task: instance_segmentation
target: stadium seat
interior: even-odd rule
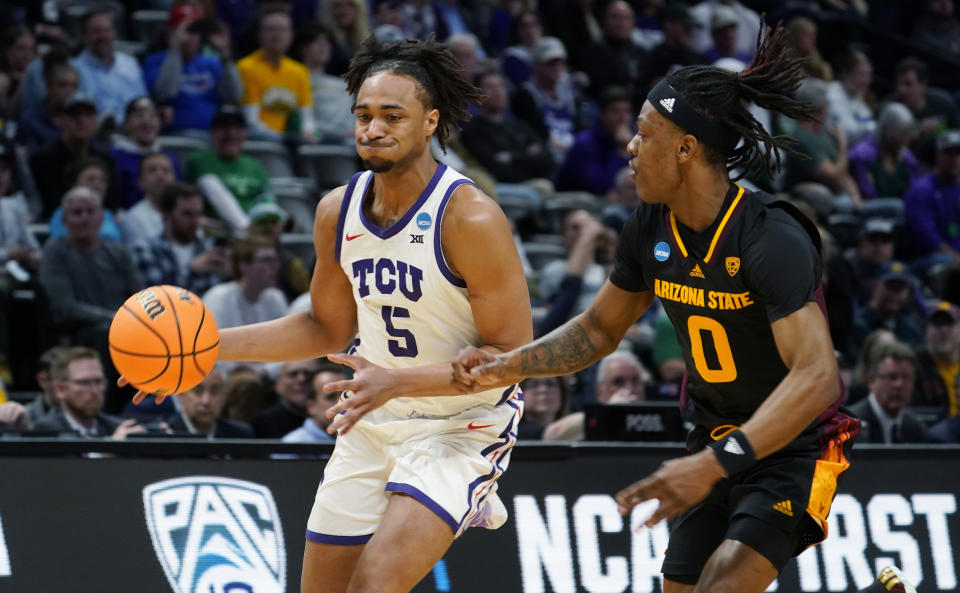
[[[870,218],[884,218],[894,220],[901,220],[904,215],[903,200],[895,197],[887,197],[885,198],[876,198],[864,200],[859,214],[864,221]]]
[[[307,186],[296,184],[271,183],[271,188],[277,203],[291,218],[297,231],[305,233],[312,233],[313,224],[317,202],[313,193]]]
[[[168,12],[163,10],[138,10],[133,12],[131,17],[133,30],[133,39],[140,42],[149,43],[154,40],[156,36],[164,31],[168,18]]]
[[[562,233],[564,220],[569,212],[581,209],[586,210],[599,218],[602,207],[602,201],[592,194],[585,192],[559,192],[545,200],[543,221],[546,225],[545,230],[556,233]]]
[[[849,214],[833,214],[828,218],[827,229],[830,234],[837,242],[841,248],[853,247],[857,245],[862,224],[861,220],[858,216]]]
[[[504,195],[498,195],[497,202],[508,218],[514,221],[533,216],[536,213],[529,200],[524,199],[516,196]]]
[[[294,177],[295,173],[290,154],[282,143],[267,141],[248,140],[243,143],[242,148],[243,154],[256,159],[263,165],[269,178],[285,178]]]
[[[209,147],[207,142],[198,138],[183,136],[158,136],[157,141],[161,149],[171,151],[175,154],[182,165],[185,165],[186,161],[190,154],[197,150],[205,149]]]
[[[331,145],[301,145],[298,150],[301,163],[308,177],[313,180],[317,188],[323,192],[347,183],[352,175],[359,169],[359,161],[354,147]]]
[[[82,22],[85,15],[94,10],[105,10],[110,12],[113,18],[116,39],[127,39],[126,32],[126,10],[123,3],[113,0],[72,0],[61,8],[62,12],[61,21],[66,32],[74,40],[83,40],[82,27]]]
[[[565,259],[567,255],[567,250],[565,247],[551,243],[543,243],[523,242],[523,248],[524,252],[534,270],[539,271],[543,269],[546,264],[552,261]]]
[[[280,235],[279,242],[281,250],[298,258],[308,266],[315,261],[316,256],[312,233],[308,232],[302,233],[285,233]]]

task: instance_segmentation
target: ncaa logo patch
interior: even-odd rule
[[[270,490],[261,484],[215,476],[190,476],[153,483],[143,489],[145,518],[155,552],[174,593],[284,593],[286,589],[286,557],[280,518]]]
[[[430,214],[426,212],[423,212],[417,215],[416,221],[417,227],[421,230],[427,230],[431,227],[432,221]]]
[[[665,242],[661,241],[654,246],[653,254],[655,259],[660,262],[664,262],[669,258],[670,254],[670,249],[669,245]]]

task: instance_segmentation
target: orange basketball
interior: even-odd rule
[[[109,333],[110,354],[116,368],[134,387],[148,393],[167,395],[183,392],[197,385],[212,369],[219,353],[219,334],[215,320],[201,299],[191,292],[179,287],[166,285],[150,287],[130,297],[114,316]]]

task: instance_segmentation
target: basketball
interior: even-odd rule
[[[188,390],[201,382],[214,366],[219,352],[219,334],[215,319],[198,296],[182,288],[165,285],[149,287],[130,297],[115,314],[109,332],[109,351],[116,369],[134,387],[147,393],[170,395]]]

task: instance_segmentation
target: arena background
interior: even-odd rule
[[[280,593],[298,591],[305,521],[323,465],[320,459],[269,460],[283,446],[266,443],[110,443],[24,443],[0,442],[0,592]],[[500,492],[512,515],[499,531],[472,530],[453,545],[445,560],[416,588],[417,593],[659,592],[658,568],[667,540],[666,525],[634,532],[618,514],[611,494],[680,450],[672,446],[519,445],[510,469],[501,481]],[[829,540],[788,567],[777,584],[777,592],[852,591],[869,583],[878,568],[890,562],[900,565],[922,593],[957,591],[960,526],[957,509],[959,447],[858,447],[853,465],[833,509]],[[293,446],[284,452],[329,452],[329,446]]]

